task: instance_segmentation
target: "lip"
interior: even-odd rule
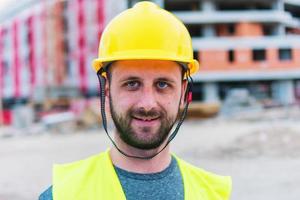
[[[138,126],[145,126],[143,127],[148,126],[153,126],[157,124],[158,122],[159,124],[159,118],[160,117],[149,120],[145,120],[134,117],[132,117],[133,121],[132,119],[132,123]]]

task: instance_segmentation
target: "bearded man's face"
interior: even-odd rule
[[[129,60],[127,61],[118,61],[114,63],[110,70],[111,76],[109,83],[109,101],[111,114],[119,136],[126,144],[139,149],[154,149],[159,147],[166,139],[176,120],[183,95],[185,90],[185,86],[182,81],[182,70],[178,63],[170,61],[144,60]]]

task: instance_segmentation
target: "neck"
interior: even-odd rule
[[[168,145],[165,149],[153,158],[149,159],[143,159],[131,158],[126,156],[121,153],[114,147],[110,150],[110,154],[113,164],[118,167],[125,170],[138,173],[154,173],[162,171],[167,168],[171,161],[171,155],[169,150],[169,146]],[[158,149],[150,150],[143,150],[139,149],[129,146],[122,141],[119,137],[116,137],[116,143],[121,150],[131,155],[143,157],[151,156],[152,155],[159,151],[165,144],[162,144]]]

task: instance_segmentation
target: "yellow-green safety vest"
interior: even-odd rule
[[[53,194],[53,200],[126,200],[126,198],[119,180],[109,155],[109,150],[87,159],[68,164],[60,165],[55,165],[53,169],[53,186],[52,190]],[[183,178],[184,188],[184,200],[228,200],[231,192],[231,178],[229,177],[216,175],[193,166],[175,156],[179,166],[179,168]]]

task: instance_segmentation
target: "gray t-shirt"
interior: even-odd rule
[[[144,199],[149,200],[155,199],[156,200],[166,200],[164,199],[173,200],[184,200],[184,195],[183,182],[181,174],[176,159],[172,157],[172,160],[170,164],[166,169],[161,172],[148,174],[142,174],[131,172],[115,167],[116,172],[118,176],[127,200],[140,200]],[[40,195],[39,200],[53,200],[52,193],[52,186]]]
[[[120,181],[127,200],[160,200],[184,200],[184,193],[182,177],[177,163],[176,159],[172,157],[172,160],[170,164],[166,169],[162,171],[157,173],[143,174],[131,172],[126,171],[117,167],[115,167],[118,176]]]

